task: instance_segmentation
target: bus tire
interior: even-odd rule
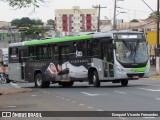
[[[91,71],[90,73],[89,71],[88,80],[89,85],[93,84],[93,72],[95,71]]]
[[[128,80],[121,80],[121,85],[123,86],[127,86],[128,84]]]
[[[72,87],[74,83],[74,81],[70,81],[72,82],[65,82],[61,83],[62,87]]]
[[[100,87],[100,82],[97,71],[94,71],[93,74],[93,83],[94,87]]]
[[[35,80],[35,87],[40,88],[48,88],[50,85],[50,81],[43,81],[43,79],[42,74],[38,73],[37,75],[36,73]]]

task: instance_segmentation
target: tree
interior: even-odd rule
[[[23,38],[25,38],[30,39],[28,38],[33,39],[37,39],[37,35],[38,37],[39,33],[42,33],[42,28],[41,28],[37,26],[33,26],[33,27],[28,28],[30,29],[26,29],[23,31],[21,31],[21,37]]]
[[[52,25],[54,30],[55,28],[55,21],[51,19],[49,19],[48,21],[47,19],[47,24],[50,25]]]
[[[35,21],[35,25],[42,25],[43,21],[42,23],[42,20],[38,19],[39,20],[33,20]]]
[[[50,25],[54,25],[55,21],[51,19],[49,19],[48,21],[47,19],[47,24]]]
[[[19,27],[28,27],[36,25],[41,25],[42,24],[42,20],[37,19],[39,20],[32,19],[31,21],[31,19],[27,17],[24,17],[20,19],[15,19],[11,21],[11,25]]]
[[[9,4],[9,6],[14,7],[16,7],[20,9],[20,8],[34,6],[35,7],[39,7],[39,4],[43,2],[44,4],[44,0],[0,0],[1,1],[10,3]]]
[[[11,25],[14,26],[15,26],[19,27],[20,25],[20,20],[19,19],[15,19],[11,21]]]
[[[134,19],[129,22],[140,22],[136,19]]]
[[[157,11],[153,12],[149,15],[148,19],[157,19]]]

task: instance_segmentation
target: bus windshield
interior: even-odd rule
[[[148,52],[147,43],[144,41],[128,41],[125,40],[121,41],[117,41],[116,44],[116,57],[119,62],[124,63],[145,63],[143,62],[148,60]]]

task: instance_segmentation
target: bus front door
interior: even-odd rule
[[[110,42],[105,42],[103,43],[102,44],[102,55],[103,59],[104,77],[106,79],[113,79],[114,77],[114,72],[113,63],[114,61],[113,56],[113,52],[112,43]]]
[[[27,54],[27,50],[25,49],[20,49],[19,52],[19,61],[21,66],[20,70],[21,68],[21,74],[20,72],[21,76],[21,79],[24,80],[25,78],[25,64],[27,57],[26,58]]]

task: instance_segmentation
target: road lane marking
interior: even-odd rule
[[[5,108],[14,108],[18,106],[4,106],[6,107],[2,107]]]
[[[122,94],[127,94],[127,93],[119,91],[114,91],[114,92]]]
[[[160,100],[160,98],[156,98],[156,100]]]
[[[70,99],[67,99],[67,101],[70,101]]]
[[[95,107],[89,106],[88,107],[89,109],[93,109]]]
[[[79,92],[88,96],[97,96],[99,94],[93,94],[85,92]]]
[[[73,103],[77,103],[77,102],[72,100],[71,102]]]
[[[160,89],[154,90],[156,89],[151,89],[143,88],[139,88],[137,89],[141,89],[154,92],[160,92]]]
[[[34,97],[38,95],[30,95]]]
[[[95,94],[84,92],[79,92],[87,96],[104,96],[109,94]]]
[[[21,87],[14,83],[9,83],[16,88],[21,88]]]
[[[78,105],[83,106],[85,105],[81,103]]]
[[[60,98],[64,100],[66,98],[62,97]]]

